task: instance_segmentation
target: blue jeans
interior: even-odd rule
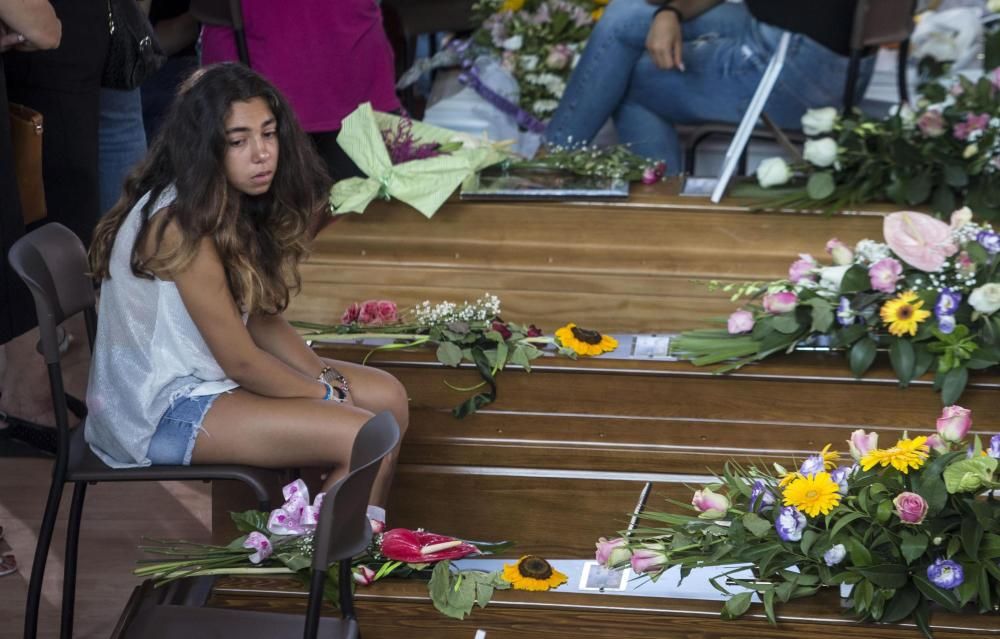
[[[620,140],[638,154],[667,162],[668,173],[682,172],[682,150],[674,125],[710,122],[738,123],[742,118],[784,30],[754,20],[743,4],[723,3],[682,25],[684,71],[658,69],[644,46],[655,8],[644,0],[613,0],[594,30],[546,132],[546,142],[567,146],[589,143],[607,119],[613,117]],[[800,129],[800,118],[807,109],[841,105],[849,58],[839,55],[803,35],[793,33],[785,64],[764,110],[781,128]],[[865,89],[874,65],[873,56],[863,61],[859,75],[859,94]]]
[[[147,455],[153,465],[190,465],[194,448],[206,414],[220,394],[184,397],[175,401],[161,418],[151,439]]]
[[[120,90],[101,88],[100,93],[99,147],[99,167],[100,211],[103,216],[117,201],[121,194],[125,179],[134,166],[140,162],[145,154],[147,145],[142,116],[142,103],[139,89],[129,90]]]

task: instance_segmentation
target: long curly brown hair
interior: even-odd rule
[[[239,306],[246,312],[280,313],[287,307],[291,295],[300,288],[299,262],[305,257],[309,230],[316,227],[316,218],[326,214],[330,181],[324,165],[297,122],[287,102],[271,84],[255,72],[237,63],[222,63],[199,70],[183,84],[159,134],[145,158],[126,180],[122,197],[97,226],[90,251],[91,268],[97,281],[110,278],[109,263],[116,236],[127,216],[146,193],[151,194],[141,210],[141,225],[131,255],[132,274],[148,279],[182,271],[196,255],[200,239],[211,235],[222,260],[230,289]],[[264,98],[276,119],[280,156],[271,187],[264,195],[250,196],[237,191],[227,182],[224,167],[226,149],[225,122],[233,102]],[[177,198],[160,215],[167,216],[156,225],[149,224],[153,208],[163,191],[173,184]],[[161,251],[165,229],[171,220],[180,232],[181,242]],[[144,251],[151,228],[157,228],[151,250]]]

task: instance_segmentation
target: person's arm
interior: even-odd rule
[[[689,20],[698,16],[719,4],[725,0],[671,0],[668,4],[677,11],[660,11],[654,17],[647,36],[646,47],[657,66],[662,69],[671,69],[676,68],[684,72],[682,52],[683,39],[681,23],[678,12],[683,16],[684,20]],[[659,0],[646,0],[651,4],[662,5],[666,3]]]
[[[13,47],[22,50],[54,49],[60,45],[62,31],[61,23],[48,0],[0,0],[0,22],[6,27],[0,35],[0,51]]]
[[[282,315],[253,314],[248,320],[247,329],[258,347],[284,362],[288,366],[306,375],[316,378],[327,364],[311,349]]]
[[[199,22],[188,12],[174,18],[159,20],[154,28],[158,40],[166,55],[171,56],[194,44],[197,40],[200,27]]]
[[[322,366],[308,375],[295,369],[258,346],[243,323],[240,311],[229,290],[223,266],[212,237],[204,237],[191,263],[181,272],[172,274],[171,279],[175,282],[187,310],[213,355],[227,376],[251,392],[269,397],[290,398],[294,397],[323,399],[327,393],[327,387],[316,379]],[[170,223],[164,235],[164,245],[169,246],[179,240],[179,232]]]

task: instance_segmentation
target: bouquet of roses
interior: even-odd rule
[[[599,355],[617,348],[617,341],[611,336],[579,327],[571,323],[557,330],[554,337],[544,336],[541,330],[532,324],[527,326],[504,320],[501,315],[499,298],[488,293],[475,301],[458,304],[448,301],[432,304],[428,300],[401,313],[394,302],[386,300],[370,300],[350,305],[345,311],[339,324],[331,325],[297,321],[291,323],[301,330],[303,338],[312,341],[354,341],[367,339],[392,340],[373,349],[372,353],[435,344],[437,360],[446,365],[458,368],[463,362],[475,367],[483,381],[469,389],[450,385],[454,390],[466,392],[475,391],[485,386],[487,390],[472,396],[452,410],[459,419],[494,401],[497,394],[496,375],[509,365],[531,372],[531,361],[542,356],[544,348],[552,346],[556,353],[572,358]]]
[[[690,505],[672,502],[690,514],[642,512],[642,525],[613,540],[601,539],[597,546],[597,561],[611,568],[630,564],[634,572],[656,579],[671,567],[679,567],[682,581],[694,567],[723,567],[711,581],[716,588],[729,595],[722,616],[734,619],[747,611],[756,592],[771,623],[775,623],[775,603],[814,594],[822,586],[850,585],[853,613],[862,619],[894,623],[910,616],[927,637],[931,636],[929,620],[932,602],[956,613],[973,604],[980,613],[991,613],[1000,596],[1000,504],[991,491],[999,488],[1000,435],[993,435],[986,449],[977,436],[970,442],[971,412],[957,405],[944,409],[934,434],[903,438],[881,447],[879,434],[856,430],[848,442],[851,458],[845,464],[828,445],[790,472],[776,463],[770,468],[728,463],[719,481],[696,491]],[[757,579],[731,577],[752,567]]]
[[[827,266],[805,253],[790,266],[788,279],[723,286],[723,290],[733,292],[733,300],[746,299],[743,307],[728,318],[726,329],[707,329],[684,332],[674,342],[675,353],[700,365],[724,363],[720,373],[821,338],[828,346],[847,349],[850,369],[859,378],[871,367],[879,348],[885,348],[901,387],[930,370],[935,374],[934,384],[946,406],[957,402],[967,383],[969,369],[984,369],[1000,364],[1000,236],[989,224],[975,222],[968,208],[953,213],[950,225],[923,213],[897,212],[884,217],[884,243],[864,239],[852,248],[833,238],[825,245],[833,263]]]
[[[482,27],[473,34],[472,41],[474,46],[469,53],[475,55],[485,53],[499,57],[504,68],[514,76],[520,89],[519,103],[521,108],[539,120],[547,120],[556,109],[564,91],[570,74],[595,24],[600,18],[609,0],[480,0],[474,6],[475,15],[482,21]]]
[[[887,118],[877,119],[857,114],[839,116],[833,107],[811,110],[802,117],[803,131],[811,138],[805,143],[802,161],[790,166],[781,158],[771,158],[760,163],[757,172],[758,183],[765,188],[784,185],[798,175],[805,179],[805,190],[799,187],[766,203],[767,207],[823,208],[838,211],[874,201],[891,201],[903,205],[928,204],[936,213],[945,214],[964,204],[976,210],[985,219],[996,220],[1000,212],[1000,66],[974,82],[960,75],[949,87],[934,83],[925,86],[916,112],[905,105]]]

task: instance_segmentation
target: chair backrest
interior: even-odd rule
[[[323,502],[316,531],[313,561],[313,570],[326,570],[332,562],[350,558],[365,550],[370,540],[372,532],[366,513],[372,487],[382,459],[395,448],[399,441],[399,428],[392,414],[387,411],[375,416],[363,426],[356,438],[351,457],[350,473],[328,490]]]
[[[34,300],[39,323],[42,353],[48,365],[58,364],[60,360],[59,341],[56,327],[65,320],[81,312],[88,312],[88,336],[92,344],[94,327],[93,316],[96,300],[93,283],[88,274],[89,266],[86,250],[77,236],[65,226],[57,223],[49,223],[27,234],[14,243],[8,257],[10,264],[29,288]]]
[[[851,49],[861,49],[899,43],[908,39],[915,25],[913,18],[917,0],[859,0],[856,10],[855,27],[852,31]]]
[[[250,61],[247,42],[244,30],[244,19],[240,0],[190,0],[189,11],[194,18],[205,24],[228,27],[233,30],[239,59],[245,66],[250,67]]]

